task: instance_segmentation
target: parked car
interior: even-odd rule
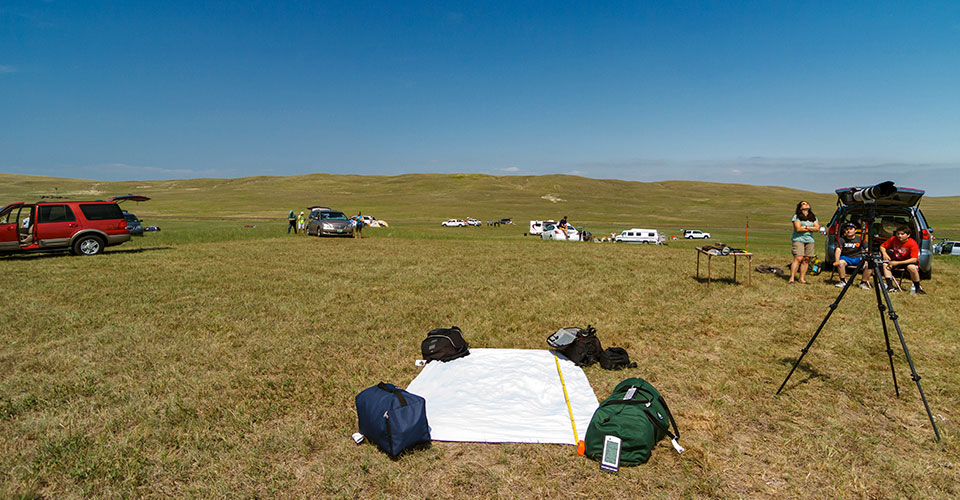
[[[917,242],[920,249],[918,265],[922,279],[929,279],[932,273],[932,262],[933,230],[928,224],[918,205],[925,191],[917,189],[898,187],[896,192],[889,197],[879,198],[869,203],[853,201],[853,193],[865,187],[849,187],[836,190],[838,198],[838,206],[828,225],[827,237],[825,243],[823,260],[825,269],[831,269],[841,227],[850,221],[860,227],[862,221],[869,223],[873,238],[873,246],[872,250],[876,251],[880,244],[893,235],[894,229],[902,224],[912,228],[912,238]],[[874,221],[864,221],[870,210],[874,213]]]
[[[478,227],[482,225],[482,222],[479,220],[474,218],[468,217],[466,220],[466,224],[472,226],[476,226]]]
[[[687,239],[708,239],[712,237],[710,233],[703,232],[699,230],[684,230],[683,237]]]
[[[127,228],[130,232],[132,236],[143,236],[145,230],[140,219],[126,210],[122,211],[127,222]],[[105,201],[114,202],[120,205],[121,203],[131,201],[139,203],[140,202],[148,201],[152,198],[144,195],[127,194],[110,197]]]
[[[645,229],[635,228],[633,229],[625,230],[615,237],[615,242],[641,243],[644,244],[660,244],[660,235],[658,231],[654,229]]]
[[[127,224],[126,227],[132,236],[143,236],[145,229],[142,224],[142,220],[135,215],[124,210],[123,214]]]
[[[934,255],[960,255],[960,241],[955,241],[944,238],[941,241],[934,245],[932,251]]]
[[[457,219],[449,219],[449,220],[442,222],[441,225],[447,227],[464,227],[468,224],[463,220]]]
[[[556,224],[556,221],[552,220],[547,220],[543,221],[537,220],[530,220],[529,235],[538,235],[542,233],[545,227],[551,224]]]
[[[558,224],[548,224],[540,235],[541,239],[546,240],[580,241],[581,241],[581,233],[573,226],[568,224],[566,228],[567,229],[566,234]]]
[[[0,253],[11,253],[69,251],[77,255],[98,255],[108,246],[118,245],[130,240],[130,233],[127,227],[127,221],[119,206],[115,202],[101,201],[43,201],[34,203],[18,202],[7,205],[0,210]]]
[[[503,218],[498,221],[497,222],[501,225],[506,225],[513,224],[512,219],[510,218]]]
[[[354,224],[343,212],[325,207],[307,207],[310,211],[306,229],[308,235],[314,235],[320,237],[325,235],[334,236],[353,236],[354,230]]]

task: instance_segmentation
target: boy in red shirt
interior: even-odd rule
[[[883,270],[887,283],[888,292],[894,292],[899,291],[893,282],[892,269],[902,267],[906,268],[913,283],[914,289],[917,294],[927,294],[920,286],[919,267],[918,268],[919,246],[910,236],[912,230],[906,225],[897,227],[893,236],[881,244],[880,251],[885,261]]]

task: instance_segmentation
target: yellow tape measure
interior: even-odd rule
[[[561,368],[560,368],[558,356],[554,353],[555,360],[563,391],[571,422],[574,436],[574,443],[578,443],[579,437],[576,428],[575,422],[565,384],[563,380]]]

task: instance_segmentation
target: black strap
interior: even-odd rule
[[[680,439],[680,434],[677,425],[673,416],[665,400],[662,395],[659,397],[659,401],[666,411],[669,419],[673,427],[676,434],[675,439]]]
[[[650,403],[653,401],[652,397],[653,395],[639,386],[633,385],[627,387],[625,392],[628,392],[632,388],[648,397],[645,399],[634,398],[628,399],[609,399],[601,403],[602,406],[613,404],[623,404]]]
[[[377,387],[384,391],[392,393],[398,398],[400,402],[402,407],[407,406],[407,402],[403,396],[401,390],[393,388],[380,381],[377,386]]]
[[[652,423],[663,432],[672,439],[678,439],[679,436],[676,436],[672,433],[671,433],[669,428],[661,423],[658,419],[654,417],[650,410],[648,406],[644,406],[643,409],[644,412]],[[669,419],[672,421],[672,418]],[[669,411],[668,414],[669,417]]]
[[[650,411],[648,404],[652,403],[653,399],[608,400],[601,404],[601,406],[616,404],[639,404],[643,405],[643,410],[654,425],[672,439],[680,439],[680,434],[674,418],[668,406],[662,396],[658,396],[658,400],[665,410],[669,421],[673,427],[675,433],[670,432],[670,428],[662,424],[658,419],[654,417]],[[641,389],[637,387],[638,391]]]

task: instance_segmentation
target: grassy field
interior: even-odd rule
[[[562,175],[528,177],[512,176],[414,174],[390,177],[317,174],[289,177],[259,177],[232,179],[199,179],[164,181],[107,182],[0,174],[0,202],[34,201],[42,197],[61,196],[73,199],[101,199],[118,194],[135,193],[153,197],[148,203],[123,205],[145,218],[166,217],[228,217],[236,219],[283,220],[291,208],[298,212],[308,206],[325,205],[353,214],[359,211],[390,221],[438,224],[444,219],[474,217],[485,221],[509,217],[524,224],[531,219],[555,219],[568,214],[572,223],[588,226],[594,233],[633,227],[656,228],[671,234],[683,227],[736,229],[740,235],[748,217],[752,228],[785,229],[799,200],[810,201],[814,210],[825,223],[833,212],[837,196],[777,187],[678,181],[649,183],[591,179]],[[960,234],[960,213],[956,210],[960,197],[926,197],[922,203],[923,211],[942,237]]]
[[[895,296],[894,305],[943,439],[937,444],[899,344],[893,350],[901,397],[895,397],[873,293],[851,289],[781,396],[773,395],[839,291],[821,274],[811,286],[787,286],[781,277],[753,274],[753,286],[731,283],[732,262],[715,258],[713,286],[695,279],[695,242],[677,241],[665,247],[547,242],[522,235],[524,227],[440,229],[439,222],[448,217],[555,217],[565,214],[599,232],[641,225],[674,232],[681,227],[709,228],[717,239],[741,246],[744,219],[750,215],[753,264],[784,265],[789,259],[787,222],[798,198],[810,199],[822,220],[832,213],[832,197],[772,188],[685,183],[682,189],[623,182],[622,189],[651,197],[602,198],[601,192],[619,192],[622,183],[562,177],[516,179],[537,193],[553,181],[563,202],[523,201],[509,178],[440,176],[332,179],[335,188],[363,191],[355,200],[283,189],[324,178],[176,181],[91,187],[90,182],[15,177],[0,185],[0,197],[33,200],[56,183],[58,193],[101,190],[92,197],[147,189],[154,200],[130,209],[164,229],[89,259],[56,254],[0,257],[5,303],[0,314],[0,498],[144,497],[477,498],[905,498],[960,498],[960,451],[955,443],[960,395],[957,282],[960,277],[960,258],[936,258],[927,296]],[[430,328],[458,324],[473,347],[546,349],[545,337],[562,326],[594,324],[604,346],[624,346],[639,366],[624,372],[584,369],[600,400],[627,376],[642,376],[663,391],[677,419],[688,452],[679,456],[664,442],[648,464],[608,476],[568,445],[438,443],[392,460],[369,444],[356,446],[348,436],[357,429],[353,396],[381,380],[405,386],[416,376],[420,341]],[[367,212],[391,221],[390,229],[368,229],[364,240],[287,236],[285,210],[329,200],[334,207]],[[942,234],[959,227],[949,199],[924,200],[927,218]],[[237,184],[216,197],[199,190],[162,195],[162,185]],[[489,184],[460,206],[461,182]],[[237,219],[196,220],[196,215]]]

